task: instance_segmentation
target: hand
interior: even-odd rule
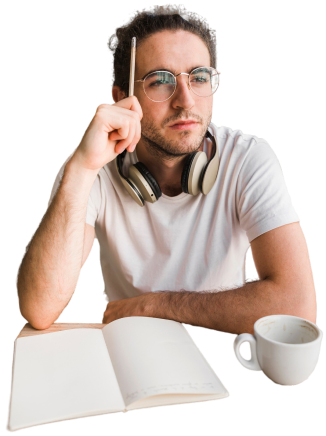
[[[132,96],[121,100],[113,105],[103,104],[98,107],[95,115],[87,129],[80,143],[71,159],[76,161],[84,168],[90,170],[99,170],[106,164],[115,159],[117,155],[121,153],[126,149],[130,152],[133,151],[141,136],[141,126],[140,122],[143,115],[142,110],[137,98]]]
[[[115,301],[108,303],[107,307],[104,313],[102,323],[107,324],[117,319],[133,316],[149,316],[148,307],[149,299],[152,293],[150,292],[139,296]]]

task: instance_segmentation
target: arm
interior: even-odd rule
[[[79,166],[74,165],[74,161],[69,161],[66,166],[65,172],[60,186],[28,248],[20,267],[17,280],[18,293],[21,313],[35,328],[42,329],[49,327],[58,317],[71,298],[77,283],[80,270],[90,251],[94,238],[94,228],[85,222],[88,197],[97,173],[90,170],[84,170]]]
[[[112,105],[100,105],[83,138],[72,157],[66,165],[61,184],[40,225],[28,247],[18,273],[17,284],[20,308],[22,314],[36,329],[46,329],[55,321],[71,299],[79,276],[80,270],[91,248],[94,238],[94,229],[89,229],[85,222],[88,199],[92,186],[100,169],[125,149],[132,153],[141,135],[141,126],[142,110],[136,97],[132,96]]]
[[[167,319],[226,332],[239,334],[245,332],[253,333],[253,325],[259,318],[272,314],[287,314],[301,317],[316,323],[316,300],[312,273],[305,239],[299,223],[293,223],[269,231],[253,240],[251,244],[253,256],[260,280],[255,282],[247,283],[242,287],[225,291],[216,291],[190,292],[186,291],[176,292],[165,291],[149,293],[130,299],[110,303],[105,313],[103,322],[108,322],[123,316],[146,316]],[[126,307],[123,309],[123,301]]]

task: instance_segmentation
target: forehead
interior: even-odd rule
[[[200,66],[210,66],[210,57],[208,49],[204,42],[197,35],[181,30],[175,31],[166,30],[155,33],[148,38],[137,48],[136,55],[136,78],[142,77],[150,71],[162,68],[167,69],[175,73],[184,72],[189,72],[194,68]]]

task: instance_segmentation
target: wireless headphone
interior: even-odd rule
[[[207,130],[205,137],[210,139],[213,144],[213,150],[212,155],[209,161],[205,152],[199,151],[191,153],[186,160],[181,179],[181,184],[183,192],[196,196],[200,191],[206,196],[212,188],[217,177],[219,166],[219,153],[216,138]],[[124,158],[127,151],[125,150],[115,158],[116,169],[121,180],[128,192],[138,205],[143,207],[146,201],[154,203],[158,200],[162,193],[159,185],[146,166],[141,162],[137,162],[136,164],[130,165],[129,169],[128,178],[124,176],[122,170]]]

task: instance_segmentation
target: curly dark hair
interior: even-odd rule
[[[200,37],[207,47],[210,55],[210,66],[216,68],[216,35],[215,30],[210,29],[206,21],[196,13],[187,12],[183,6],[167,5],[162,6],[154,6],[152,10],[137,11],[129,23],[116,29],[116,33],[109,38],[108,45],[109,49],[113,51],[114,61],[114,79],[113,86],[116,85],[128,96],[129,82],[129,75],[131,48],[131,37],[137,37],[137,48],[141,45],[144,40],[153,34],[165,30],[172,30],[170,31],[184,30],[192,33]]]

